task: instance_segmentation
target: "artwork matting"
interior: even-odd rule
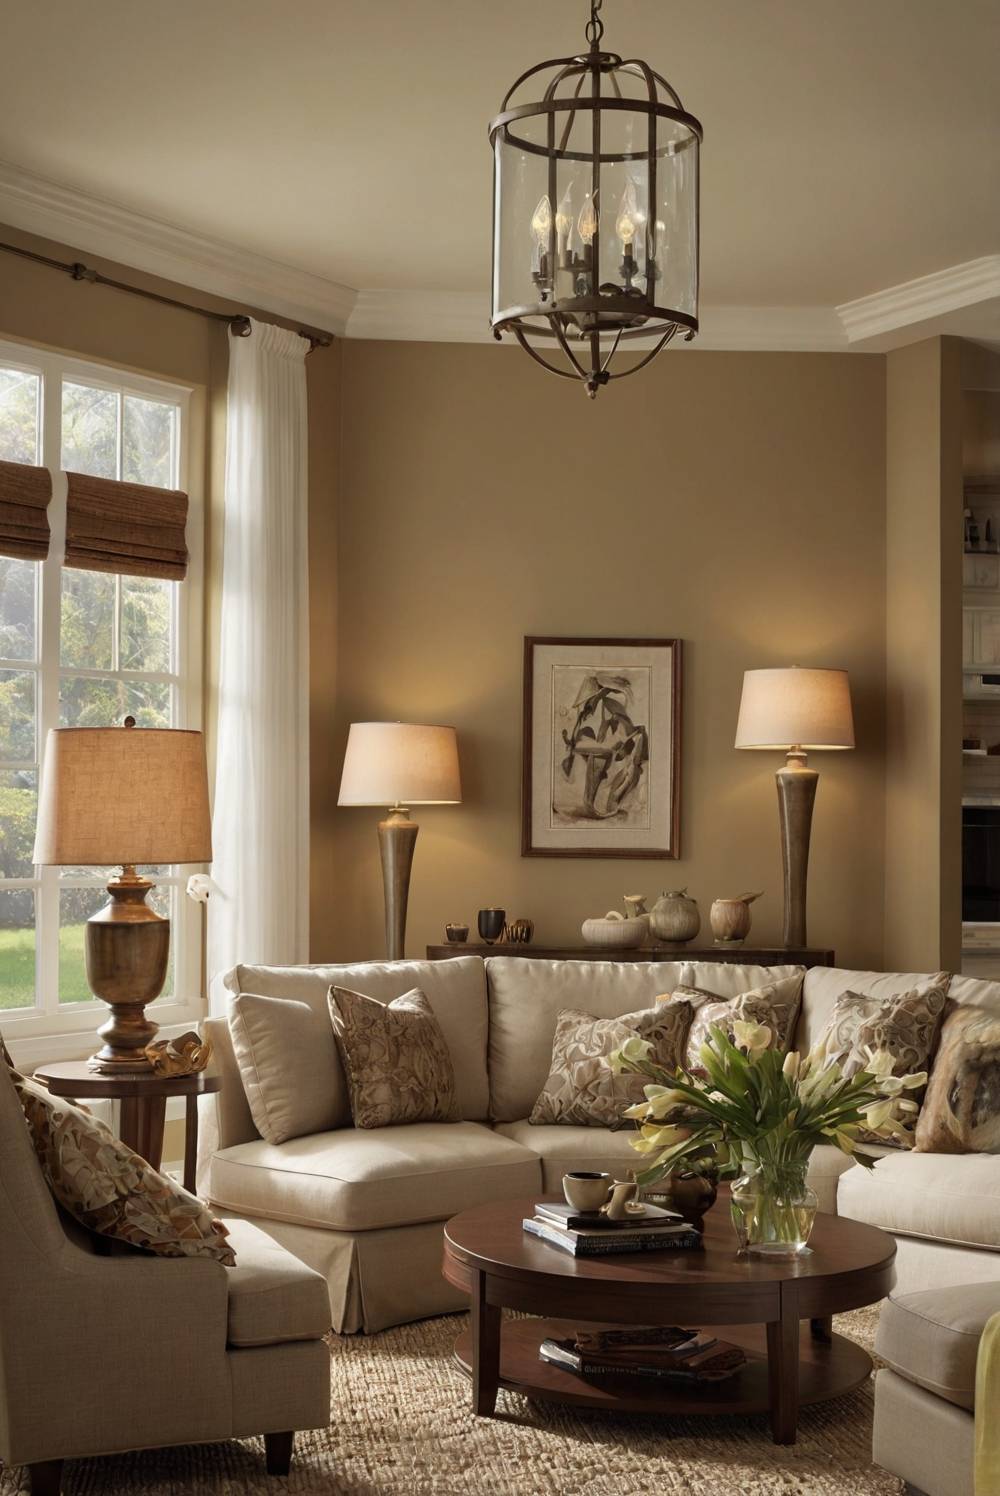
[[[522,789],[522,856],[673,858],[679,857],[682,641],[674,639],[565,638],[532,636],[525,638]]]

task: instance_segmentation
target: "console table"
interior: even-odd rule
[[[463,955],[510,956],[530,959],[635,962],[650,962],[683,960],[740,963],[766,966],[792,964],[810,967],[835,965],[835,952],[825,949],[739,946],[693,946],[689,944],[657,944],[652,946],[626,949],[590,946],[558,948],[545,948],[529,944],[459,942],[426,946],[427,960],[453,959]]]

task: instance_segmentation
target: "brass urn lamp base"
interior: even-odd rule
[[[110,1005],[111,1017],[97,1032],[105,1043],[89,1061],[89,1068],[100,1074],[146,1073],[151,1067],[144,1053],[159,1027],[145,1016],[144,1008],[161,994],[168,970],[170,922],[145,903],[153,882],[136,874],[135,865],[124,865],[122,875],[108,883],[109,902],[87,920],[85,932],[86,975],[92,993]]]
[[[377,823],[385,907],[385,932],[387,956],[390,961],[403,960],[405,951],[405,936],[411,868],[419,826],[411,819],[407,808],[397,804],[391,809],[387,818]]]

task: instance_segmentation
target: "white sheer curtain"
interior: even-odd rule
[[[309,853],[307,479],[306,339],[288,330],[254,321],[250,337],[230,337],[216,779],[213,818],[213,890],[208,907],[208,972],[213,1010],[222,1006],[219,976],[238,961],[289,964],[308,959],[308,883]]]

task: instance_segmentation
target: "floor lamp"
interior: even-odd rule
[[[819,774],[806,763],[809,749],[851,749],[855,743],[848,674],[844,670],[791,667],[745,671],[735,748],[787,752],[786,764],[777,774],[784,894],[783,946],[806,947],[807,872],[812,816]]]
[[[461,791],[456,732],[453,727],[416,724],[375,722],[351,724],[338,801],[341,806],[390,806],[389,816],[377,824],[384,891],[386,945],[388,960],[401,960],[404,956],[407,907],[412,860],[419,827],[409,816],[409,805],[460,804]]]

